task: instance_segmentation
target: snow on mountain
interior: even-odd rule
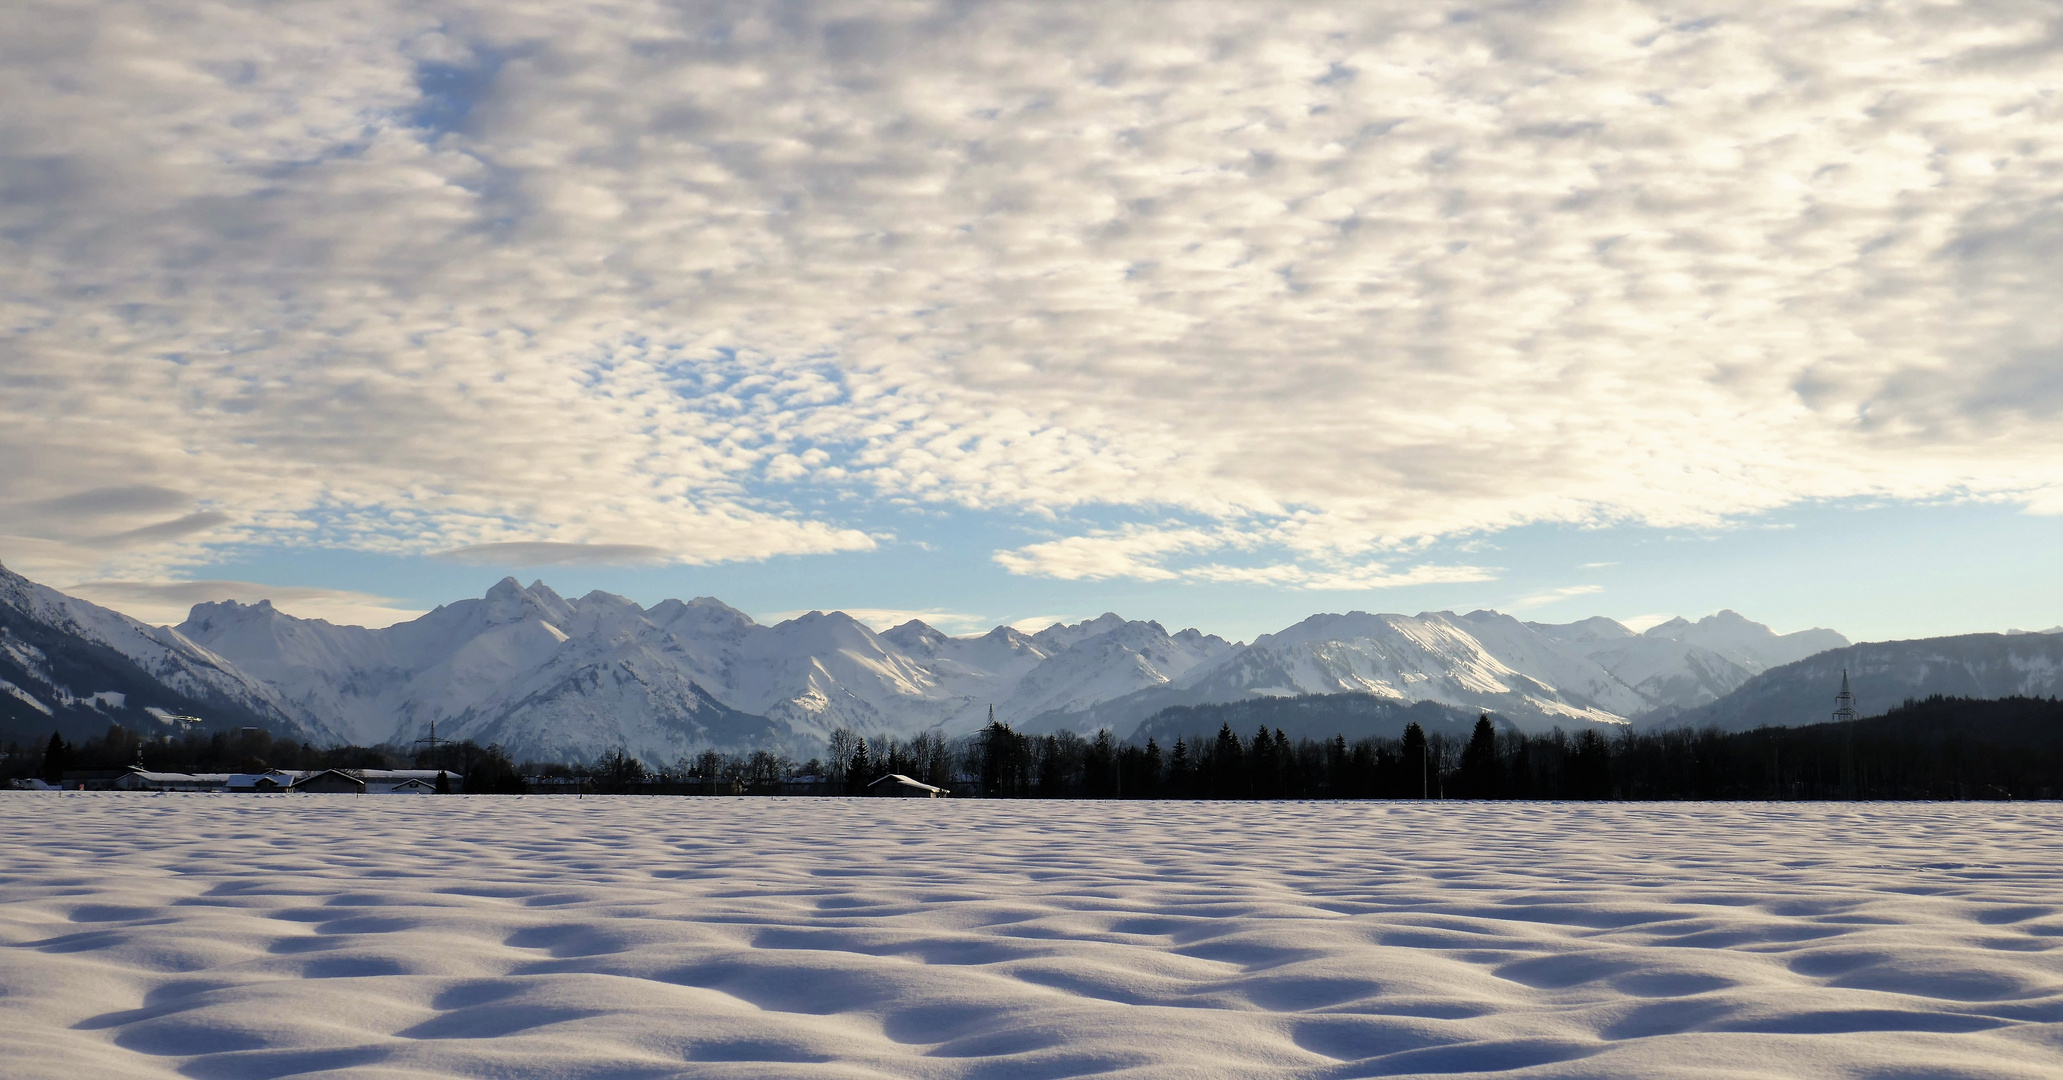
[[[1461,617],[1450,613],[1317,615],[1275,634],[1265,635],[1220,664],[1184,680],[1185,697],[1229,702],[1243,697],[1358,692],[1405,701],[1431,701],[1496,712],[1524,727],[1590,722],[1619,723],[1643,705],[1642,699],[1601,667],[1506,615],[1480,610]]]
[[[587,758],[620,746],[649,760],[666,761],[707,746],[815,751],[840,726],[871,736],[906,736],[931,728],[956,733],[978,726],[993,703],[1010,717],[1074,708],[1164,682],[1233,647],[1192,630],[1170,635],[1157,624],[1128,622],[1113,615],[1029,637],[1005,626],[976,638],[951,638],[915,620],[880,634],[842,612],[815,612],[768,627],[713,599],[669,600],[646,610],[623,598],[599,592],[568,601],[539,582],[526,588],[507,578],[481,598],[444,606],[414,621],[377,631],[292,618],[266,604],[199,604],[179,631],[231,656],[304,714],[322,718],[354,743],[406,742],[424,735],[434,721],[441,736],[500,742],[518,756]]]
[[[1594,618],[1571,624],[1525,624],[1541,635],[1592,660],[1638,694],[1647,703],[1639,712],[1688,708],[1706,704],[1738,688],[1752,676],[1771,667],[1849,644],[1846,638],[1832,630],[1814,629],[1781,635],[1728,609],[1694,622],[1677,617],[1637,634],[1610,619]]]
[[[1127,733],[1163,708],[1306,694],[1362,693],[1402,702],[1425,701],[1496,713],[1529,730],[1589,723],[1621,724],[1659,709],[1709,703],[1773,664],[1847,643],[1840,635],[1822,629],[1781,636],[1730,611],[1693,622],[1677,618],[1642,635],[1602,616],[1562,625],[1527,623],[1492,610],[1465,613],[1319,615],[1226,652],[1166,683],[1088,706],[1069,719],[1078,731],[1104,726]],[[1033,726],[1055,726],[1052,718],[1040,718]]]
[[[1239,647],[1218,637],[1190,629],[1171,635],[1157,622],[1129,622],[1108,613],[1072,626],[1055,625],[1030,638],[1033,645],[1052,650],[1044,661],[1024,675],[1013,691],[998,707],[999,715],[1035,733],[1068,729],[1086,733],[1106,725],[1094,706],[1145,691],[1172,686],[1192,671],[1209,666],[1234,652]]]
[[[339,735],[334,729],[308,724],[273,688],[173,630],[158,628],[38,584],[0,567],[0,721],[17,736],[56,728],[73,737],[96,732],[115,720],[133,727],[156,727],[176,716],[197,717],[207,729],[262,726],[283,735],[331,742]]]
[[[1728,696],[1698,708],[1644,718],[1646,726],[1716,727],[1731,732],[1765,726],[1791,726],[1827,722],[1844,674],[1849,678],[1861,715],[1877,715],[1907,699],[1939,695],[1978,698],[2021,696],[2051,697],[2063,692],[2063,635],[1976,634],[1937,638],[1857,644],[1823,652],[1760,673]]]
[[[693,647],[650,617],[654,613],[669,625],[720,630],[731,623],[719,613],[674,601],[649,613],[627,600],[600,591],[570,602],[539,582],[525,588],[510,577],[480,598],[443,606],[415,620],[377,631],[286,616],[266,602],[198,604],[179,631],[237,658],[239,666],[276,686],[295,708],[327,720],[357,744],[409,743],[437,724],[439,736],[501,743],[518,756],[587,758],[620,746],[656,762],[707,746],[780,745],[791,733],[763,717],[750,715],[723,703],[702,684],[721,677],[721,657]]]

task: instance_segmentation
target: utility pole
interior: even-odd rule
[[[430,721],[428,737],[415,740],[413,745],[428,746],[428,752],[434,762],[439,758],[438,749],[443,746],[451,745],[450,741],[439,739],[436,733],[436,723],[434,719]]]
[[[1855,756],[1854,743],[1854,721],[1858,719],[1854,696],[1851,692],[1847,671],[1844,667],[1840,691],[1836,697],[1836,707],[1830,718],[1832,722],[1843,725],[1843,749],[1841,765],[1841,782],[1843,797],[1852,800],[1856,798]]]

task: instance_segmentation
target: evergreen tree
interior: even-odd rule
[[[1017,781],[1021,766],[1018,760],[1020,737],[1006,724],[992,719],[981,731],[978,738],[981,784],[981,793],[987,797],[1011,797],[1018,794]],[[1059,797],[1057,791],[1050,797]]]
[[[1211,754],[1208,796],[1212,798],[1224,799],[1244,797],[1247,792],[1244,756],[1244,749],[1238,736],[1232,731],[1228,722],[1223,722]]]
[[[444,795],[452,793],[449,775],[446,771],[440,770],[435,778],[434,794]]]
[[[1483,714],[1477,722],[1470,739],[1461,754],[1457,779],[1458,794],[1466,798],[1486,799],[1500,797],[1502,784],[1501,765],[1497,752],[1496,736],[1494,726],[1487,716]]]
[[[1192,796],[1191,782],[1193,767],[1190,754],[1185,740],[1179,736],[1171,753],[1168,769],[1167,787],[1171,795],[1180,798]]]
[[[854,749],[849,762],[847,771],[849,790],[851,794],[864,794],[868,783],[874,779],[873,773],[875,767],[870,757],[868,745],[864,739],[856,739]]]
[[[1431,771],[1426,734],[1418,723],[1412,722],[1406,726],[1402,741],[1403,763],[1407,772],[1406,781],[1409,786],[1407,790],[1416,793],[1406,797],[1429,798],[1431,791]]]
[[[46,748],[44,756],[44,779],[51,784],[61,784],[63,780],[63,773],[70,766],[71,756],[71,748],[58,731],[54,731]]]
[[[1085,758],[1085,785],[1090,798],[1112,798],[1117,796],[1118,763],[1116,743],[1109,728],[1099,730]]]

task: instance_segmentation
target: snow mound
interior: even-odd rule
[[[1077,1077],[1347,1077],[1492,1073],[1501,1077],[2054,1077],[2063,1009],[2063,809],[2053,805],[1697,805],[1052,803],[873,800],[98,795],[1,792],[0,1049],[7,1077]]]

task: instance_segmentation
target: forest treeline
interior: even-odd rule
[[[1262,726],[1246,737],[1222,723],[1216,735],[1183,737],[1173,744],[1117,745],[1104,734],[1093,740],[1023,735],[997,723],[978,734],[980,792],[997,797],[1252,799],[1565,799],[1569,800],[1948,799],[2055,798],[2063,795],[2063,703],[2053,698],[1966,699],[1937,697],[1906,703],[1882,716],[1850,722],[1738,732],[1667,730],[1528,734],[1502,729],[1484,715],[1465,740],[1410,724],[1399,739],[1296,739]]]
[[[588,764],[513,762],[498,748],[458,742],[418,751],[386,747],[317,748],[256,731],[147,738],[118,727],[75,746],[54,735],[45,747],[8,746],[0,760],[0,774],[58,780],[66,770],[119,769],[143,760],[151,770],[187,772],[254,772],[272,769],[437,767],[461,775],[465,793],[512,793],[535,789],[666,794],[858,794],[874,778],[896,772],[961,795],[1000,798],[1184,799],[1536,799],[1559,800],[1756,799],[1982,799],[2063,797],[2063,701],[2035,698],[1984,700],[1931,697],[1855,722],[1737,732],[1672,730],[1525,734],[1480,717],[1466,738],[1410,723],[1399,738],[1292,738],[1279,728],[1240,733],[1224,722],[1217,731],[1125,745],[1106,730],[1088,738],[1068,732],[1032,735],[995,722],[967,737],[862,738],[844,729],[833,733],[825,755],[802,762],[765,750],[742,755],[711,751],[652,766],[620,750]]]

